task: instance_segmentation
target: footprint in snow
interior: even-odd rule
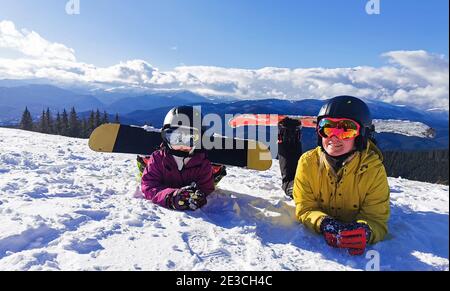
[[[211,261],[220,261],[227,260],[227,258],[230,258],[230,254],[227,250],[223,248],[219,248],[215,247],[216,243],[214,240],[215,235],[209,234],[205,232],[201,231],[193,231],[193,232],[182,233],[182,238],[185,243],[192,254],[198,256],[203,262],[204,260]]]

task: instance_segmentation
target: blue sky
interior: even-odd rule
[[[12,20],[18,27],[36,31],[47,40],[62,43],[76,51],[77,60],[101,66],[108,66],[130,59],[142,59],[163,70],[168,70],[181,64],[190,65],[205,65],[255,69],[268,66],[292,68],[323,67],[329,68],[365,65],[379,66],[386,61],[379,56],[385,52],[399,50],[425,50],[432,53],[443,54],[448,57],[448,0],[411,1],[403,0],[381,0],[381,15],[368,15],[365,11],[366,0],[345,0],[341,1],[323,0],[277,0],[137,0],[129,1],[107,0],[81,0],[81,14],[72,16],[65,14],[66,0],[48,0],[44,1],[24,0],[0,0],[0,20]]]

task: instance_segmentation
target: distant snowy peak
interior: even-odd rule
[[[383,132],[386,133],[392,133],[401,134],[407,136],[413,136],[425,138],[434,138],[436,134],[435,130],[427,125],[423,123],[419,122],[415,122],[407,120],[396,120],[390,119],[384,120],[377,119],[373,120],[373,124],[374,122],[376,132],[379,133]]]
[[[430,108],[432,109],[428,109],[425,111],[432,112],[448,112],[449,110],[449,108]]]

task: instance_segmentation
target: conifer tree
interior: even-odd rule
[[[27,107],[26,107],[23,113],[20,124],[20,129],[26,130],[30,130],[29,131],[33,130],[33,121],[31,115]]]
[[[88,127],[89,131],[93,131],[95,128],[95,114],[93,110],[92,110],[88,119]]]
[[[47,119],[46,115],[46,111],[44,110],[43,109],[39,122],[38,131],[42,133],[48,133]]]
[[[107,113],[108,112],[104,111],[103,116],[101,123],[104,124],[108,123],[109,122],[109,118]]]
[[[78,117],[76,111],[74,107],[72,107],[69,118],[69,136],[72,137],[79,137],[80,135],[80,122],[78,119]]]
[[[101,115],[99,110],[97,108],[96,114],[95,112],[94,122],[95,128],[96,128],[101,125]]]
[[[53,119],[49,108],[47,108],[46,113],[46,119],[47,133],[49,133],[53,134],[54,132],[54,128]]]
[[[69,134],[69,120],[68,115],[66,109],[64,109],[62,114],[61,121],[61,135],[66,136],[70,135]]]
[[[55,123],[54,126],[54,130],[55,134],[60,135],[62,135],[62,122],[61,115],[58,110],[56,117]]]

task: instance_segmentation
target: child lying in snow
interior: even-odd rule
[[[179,210],[195,210],[204,206],[207,202],[207,196],[215,189],[212,165],[204,153],[194,153],[195,141],[199,138],[198,129],[178,125],[177,120],[193,120],[193,116],[198,113],[193,107],[187,106],[182,106],[171,110],[166,116],[162,132],[163,142],[162,148],[151,155],[148,160],[142,176],[141,188],[146,198],[157,204],[167,208]],[[184,115],[184,119],[180,118]]]

